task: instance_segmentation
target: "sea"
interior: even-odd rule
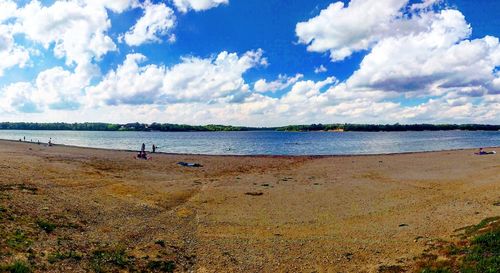
[[[265,131],[229,132],[130,132],[64,131],[14,130],[0,130],[0,139],[18,140],[24,138],[28,141],[47,143],[50,139],[55,144],[60,144],[85,147],[126,150],[139,150],[143,142],[149,150],[153,144],[159,147],[157,151],[167,153],[224,155],[347,155],[380,154],[447,150],[486,147],[500,147],[500,131],[434,131],[412,132],[287,132]]]

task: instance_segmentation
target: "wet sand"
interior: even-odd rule
[[[250,156],[219,156],[155,154],[152,161],[134,160],[135,153],[59,146],[48,147],[34,144],[0,141],[0,204],[9,216],[0,218],[0,264],[20,259],[30,261],[37,272],[87,272],[93,270],[93,251],[103,248],[124,249],[132,266],[118,267],[115,272],[130,271],[132,267],[147,268],[151,261],[173,261],[176,272],[378,272],[380,265],[399,265],[411,272],[413,258],[421,254],[428,242],[439,238],[450,239],[456,229],[476,223],[487,217],[500,215],[500,207],[492,205],[500,201],[500,159],[498,155],[476,156],[472,150],[387,155],[316,157]],[[8,238],[17,230],[22,230],[30,240],[29,248],[15,248],[8,244]],[[64,259],[48,262],[51,253],[69,250],[80,252],[80,259]],[[56,225],[55,231],[49,233],[42,230],[34,223],[38,219],[46,219]],[[202,168],[187,168],[176,165],[180,161],[201,163]]]

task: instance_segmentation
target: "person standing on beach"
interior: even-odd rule
[[[145,143],[143,143],[141,147],[141,153],[144,153],[145,151]]]
[[[156,147],[153,143],[152,148],[152,153],[155,153],[156,151]]]

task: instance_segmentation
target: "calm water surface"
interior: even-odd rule
[[[391,153],[429,151],[500,146],[500,132],[476,132],[454,131],[424,132],[346,132],[342,133],[326,132],[307,132],[303,133],[264,131],[248,132],[104,132],[49,131],[22,131],[0,130],[0,139],[8,139],[17,140],[25,136],[27,140],[46,142],[51,138],[54,143],[79,146],[112,149],[138,150],[143,142],[149,149],[153,143],[160,147],[159,151],[170,153],[252,155],[334,155]]]

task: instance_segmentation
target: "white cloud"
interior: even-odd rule
[[[203,101],[207,102],[223,98],[227,101],[239,101],[249,90],[249,86],[242,77],[245,72],[254,67],[267,64],[267,62],[262,50],[247,52],[240,57],[235,53],[222,52],[216,58],[202,59],[192,57],[183,59],[181,63],[174,66],[166,73],[162,90],[164,94],[167,98],[174,98],[179,101]]]
[[[177,8],[180,11],[184,13],[190,10],[191,9],[195,11],[201,11],[213,8],[218,6],[222,4],[228,4],[230,0],[173,0],[174,4]]]
[[[90,82],[92,75],[86,74],[87,70],[78,71],[75,73],[70,72],[60,67],[54,67],[56,68],[49,69],[42,72],[38,75],[34,86],[36,89],[34,96],[40,104],[46,106],[50,109],[73,109],[75,110],[80,108],[84,94],[84,89]]]
[[[240,101],[249,94],[249,88],[242,76],[249,69],[263,64],[265,59],[261,50],[247,52],[240,57],[235,53],[222,52],[217,57],[204,59],[193,57],[183,58],[181,63],[169,68],[162,66],[153,65],[139,66],[146,60],[145,56],[138,54],[129,54],[124,63],[114,71],[109,72],[101,82],[96,86],[88,89],[88,99],[95,105],[144,104],[162,104],[196,102],[203,102],[207,103],[219,101],[230,102]]]
[[[140,68],[139,63],[146,61],[146,57],[141,54],[128,54],[123,64],[118,67],[115,71],[110,71],[99,84],[94,87],[89,87],[87,95],[93,104],[108,104],[112,105],[123,104],[137,104],[154,103],[159,93],[159,90],[162,85],[163,77],[165,72],[165,68],[154,65],[148,65]]]
[[[106,8],[110,8],[116,11],[122,11],[133,2],[129,1],[107,1],[103,2],[95,1],[79,1],[75,0],[65,1],[56,1],[50,6],[45,7],[38,1],[34,0],[23,7],[17,10],[15,30],[18,33],[25,34],[28,39],[41,44],[47,49],[52,45],[55,56],[59,58],[65,58],[68,65],[75,64],[85,64],[90,62],[94,59],[98,59],[110,51],[116,50],[116,46],[112,40],[107,34],[107,32],[111,25]]]
[[[108,72],[96,85],[92,83],[100,73],[96,62],[108,52],[117,49],[108,33],[111,23],[107,12],[122,12],[130,8],[140,7],[144,9],[144,15],[128,33],[129,43],[138,45],[163,39],[174,40],[176,36],[169,32],[175,23],[172,10],[163,4],[140,3],[126,0],[78,0],[58,1],[46,8],[36,1],[16,10],[11,1],[0,0],[0,7],[12,7],[17,20],[0,8],[0,41],[0,72],[13,67],[30,65],[29,50],[16,45],[13,33],[26,34],[26,38],[54,50],[56,55],[75,67],[56,67],[43,71],[31,82],[14,83],[0,89],[0,109],[3,118],[12,117],[18,120],[65,121],[69,122],[95,120],[119,122],[141,121],[145,122],[202,123],[220,123],[256,126],[270,126],[297,123],[362,122],[389,123],[436,122],[461,122],[497,123],[500,118],[500,44],[497,38],[488,36],[481,39],[469,39],[472,30],[460,12],[453,10],[435,11],[437,1],[414,2],[391,0],[372,1],[352,0],[347,7],[340,3],[334,3],[313,19],[297,25],[297,34],[301,42],[309,45],[309,51],[330,53],[333,60],[340,60],[359,50],[368,51],[356,72],[343,83],[325,74],[324,80],[315,81],[304,79],[302,75],[291,76],[281,75],[269,82],[264,79],[258,80],[251,89],[244,76],[251,68],[268,65],[261,49],[241,54],[222,52],[209,58],[185,57],[177,64],[169,66],[149,63],[145,56],[139,53],[128,54],[122,65]],[[175,4],[179,11],[203,10],[228,1],[179,1]],[[426,101],[415,106],[406,106],[402,101],[416,97]],[[266,93],[291,89],[280,97]],[[326,73],[326,66],[315,67],[316,73]],[[403,10],[412,15],[403,15]]]
[[[175,25],[176,18],[172,9],[168,7],[163,3],[153,4],[148,1],[144,5],[144,14],[129,31],[125,34],[124,39],[127,44],[131,46],[139,46],[144,43],[155,42],[161,42],[161,36],[166,36]],[[168,40],[175,39],[175,35],[171,35]]]
[[[419,95],[442,95],[448,92],[462,92],[466,93],[485,92],[494,79],[493,71],[500,63],[500,46],[498,38],[488,36],[482,39],[464,40],[470,35],[471,31],[469,26],[460,12],[455,10],[445,10],[437,14],[428,14],[419,19],[430,23],[428,30],[423,32],[397,37],[389,37],[381,40],[363,60],[359,70],[355,72],[347,82],[351,88],[363,88],[402,92],[415,92]]]
[[[130,8],[140,7],[140,4],[138,0],[83,0],[86,2],[90,5],[97,6],[102,6],[112,11],[117,13],[121,13],[125,11]]]
[[[233,124],[253,126],[275,126],[302,123],[361,122],[374,123],[455,122],[462,123],[466,122],[495,123],[500,117],[500,96],[489,95],[479,102],[473,102],[473,99],[465,97],[432,99],[417,106],[410,107],[386,100],[385,92],[381,92],[380,97],[374,96],[372,92],[357,94],[346,88],[345,84],[337,84],[334,78],[328,78],[323,81],[300,81],[295,84],[289,94],[281,98],[273,98],[257,93],[250,93],[239,103],[228,103],[223,100],[215,100],[211,103],[200,101],[186,101],[182,103],[158,104],[125,104],[105,105],[95,108],[82,108],[76,111],[45,109],[43,114],[31,113],[41,108],[30,93],[22,93],[23,88],[15,87],[11,88],[15,92],[11,94],[11,105],[22,111],[16,114],[17,120],[65,121],[70,122],[91,120],[113,122],[128,122],[132,121],[147,122],[163,122],[197,124],[210,124],[214,123]],[[4,106],[5,96],[1,96],[0,107]],[[5,112],[3,118],[9,115]],[[102,112],[108,113],[103,117]]]
[[[500,118],[500,102],[492,103],[485,101],[475,104],[468,100],[461,100],[458,104],[455,100],[439,99],[431,99],[427,102],[413,107],[408,107],[400,111],[401,118],[405,120],[415,120],[421,122],[441,122],[445,123],[451,121],[459,123],[496,123]]]
[[[343,2],[332,3],[317,16],[305,22],[298,23],[296,27],[296,34],[299,38],[299,42],[307,45],[308,51],[315,52],[325,52],[329,51],[333,61],[339,61],[344,59],[356,51],[369,49],[385,32],[390,31],[397,32],[397,30],[391,27],[392,21],[401,16],[400,10],[407,4],[408,0],[351,0],[348,6],[345,6]]]
[[[318,74],[323,73],[328,71],[326,67],[324,65],[320,65],[320,66],[315,68],[314,72],[316,73],[314,74]]]
[[[264,93],[265,92],[274,92],[283,90],[287,88],[295,83],[302,78],[303,78],[303,74],[297,74],[293,77],[289,77],[286,75],[279,75],[277,79],[271,82],[267,82],[265,79],[261,79],[257,81],[254,85],[254,90],[258,92]]]
[[[14,1],[10,0],[0,0],[0,23],[4,22],[3,21],[13,17],[14,16],[17,9],[17,5]]]
[[[419,3],[412,4],[410,9],[413,10],[424,10],[429,8],[433,6],[442,2],[444,1],[442,0],[423,0],[423,2]]]
[[[37,104],[33,99],[34,88],[33,88],[32,84],[24,82],[18,82],[5,87],[1,89],[0,109],[2,110],[2,114],[11,113],[29,113],[40,112],[42,111]]]
[[[0,77],[4,76],[3,75],[5,70],[16,66],[22,68],[28,64],[30,57],[28,50],[16,44],[10,26],[0,24]]]
[[[280,100],[282,102],[287,104],[294,103],[300,104],[304,102],[313,100],[317,102],[321,101],[325,102],[326,98],[325,96],[322,96],[321,89],[332,84],[336,83],[335,77],[329,77],[322,81],[316,82],[310,80],[297,82],[292,88],[290,92],[284,95]]]
[[[37,112],[42,112],[50,110],[75,110],[80,108],[84,97],[84,88],[90,84],[91,78],[95,75],[91,72],[97,73],[94,66],[86,67],[82,66],[78,66],[73,73],[61,67],[56,67],[40,72],[33,83],[29,82],[20,82],[11,84],[1,89],[2,99],[0,99],[0,107],[6,112],[11,112],[15,111],[28,113]]]

